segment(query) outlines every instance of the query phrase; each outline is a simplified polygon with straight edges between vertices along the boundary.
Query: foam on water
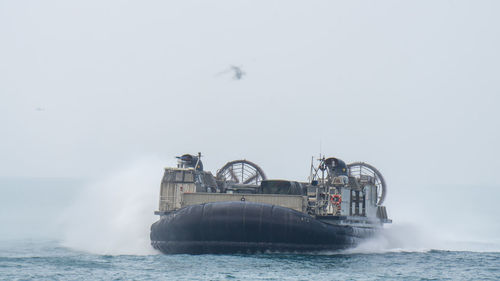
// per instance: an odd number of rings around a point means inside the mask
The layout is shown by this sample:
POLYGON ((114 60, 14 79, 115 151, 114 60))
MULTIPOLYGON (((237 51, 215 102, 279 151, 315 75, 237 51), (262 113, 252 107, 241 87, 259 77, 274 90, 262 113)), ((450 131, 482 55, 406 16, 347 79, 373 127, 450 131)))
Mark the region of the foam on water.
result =
POLYGON ((393 219, 394 223, 385 226, 384 230, 378 235, 348 252, 353 253, 413 252, 422 252, 434 250, 483 252, 500 252, 500 225, 496 222, 500 214, 500 209, 495 207, 497 198, 488 195, 496 193, 497 188, 493 186, 433 186, 429 185, 410 188, 403 192, 395 187, 390 199, 394 204, 388 207, 389 214, 393 219))
POLYGON ((350 254, 368 253, 366 254, 377 253, 400 252, 427 252, 433 250, 456 251, 487 252, 500 252, 500 243, 493 241, 456 240, 450 240, 438 233, 433 233, 423 230, 422 226, 401 223, 403 224, 394 223, 394 225, 388 226, 376 236, 358 245, 357 247, 343 251, 343 253, 350 254))

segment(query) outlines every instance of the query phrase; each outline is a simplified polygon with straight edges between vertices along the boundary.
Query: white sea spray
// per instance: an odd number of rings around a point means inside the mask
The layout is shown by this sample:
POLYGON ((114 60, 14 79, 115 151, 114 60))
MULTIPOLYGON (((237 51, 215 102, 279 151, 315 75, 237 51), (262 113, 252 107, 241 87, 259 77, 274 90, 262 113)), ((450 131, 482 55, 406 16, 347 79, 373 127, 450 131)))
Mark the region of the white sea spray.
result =
POLYGON ((150 245, 149 233, 151 224, 159 218, 152 213, 157 209, 159 189, 164 163, 156 159, 147 158, 136 162, 119 171, 110 174, 104 178, 88 185, 81 190, 75 201, 65 212, 63 220, 63 245, 78 250, 99 254, 119 255, 124 254, 137 255, 152 254, 156 253, 150 245))

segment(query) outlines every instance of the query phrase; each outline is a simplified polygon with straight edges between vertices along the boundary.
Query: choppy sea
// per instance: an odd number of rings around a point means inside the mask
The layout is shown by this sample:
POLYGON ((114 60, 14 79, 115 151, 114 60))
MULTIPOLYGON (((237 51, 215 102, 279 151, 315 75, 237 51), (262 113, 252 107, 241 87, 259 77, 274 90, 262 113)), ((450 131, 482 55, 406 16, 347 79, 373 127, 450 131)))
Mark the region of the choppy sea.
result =
MULTIPOLYGON (((470 193, 471 188, 442 188, 443 196, 437 194, 435 200, 418 200, 418 193, 412 194, 410 189, 391 193, 388 209, 394 222, 382 235, 354 249, 338 252, 302 254, 292 253, 271 253, 252 255, 164 255, 154 251, 149 244, 149 225, 157 219, 152 212, 157 207, 158 185, 158 171, 151 168, 156 165, 140 165, 96 181, 65 179, 0 179, 0 280, 500 280, 500 213, 495 196, 468 197, 468 205, 465 209, 460 198, 470 193), (413 201, 397 200, 412 196, 413 201), (420 202, 427 202, 425 209, 420 202)), ((497 187, 491 187, 482 194, 497 194, 497 187)))
POLYGON ((349 253, 298 254, 218 255, 112 255, 94 254, 75 250, 62 246, 57 241, 17 240, 15 241, 2 241, 0 247, 0 279, 5 280, 500 280, 500 253, 432 250, 420 252, 349 253))

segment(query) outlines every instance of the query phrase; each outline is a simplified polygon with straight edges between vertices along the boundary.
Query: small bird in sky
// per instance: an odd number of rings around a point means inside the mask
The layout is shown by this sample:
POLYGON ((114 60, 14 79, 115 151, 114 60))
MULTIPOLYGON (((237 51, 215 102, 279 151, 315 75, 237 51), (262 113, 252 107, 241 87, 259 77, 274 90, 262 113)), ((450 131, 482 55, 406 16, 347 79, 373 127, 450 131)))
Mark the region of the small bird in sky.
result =
POLYGON ((243 71, 241 66, 230 65, 230 67, 224 71, 223 71, 217 74, 220 75, 228 73, 233 73, 233 79, 236 80, 241 80, 246 73, 243 71))
POLYGON ((237 80, 241 80, 244 74, 245 76, 246 74, 246 73, 242 71, 241 67, 236 66, 232 65, 231 68, 231 69, 234 73, 233 79, 237 80))

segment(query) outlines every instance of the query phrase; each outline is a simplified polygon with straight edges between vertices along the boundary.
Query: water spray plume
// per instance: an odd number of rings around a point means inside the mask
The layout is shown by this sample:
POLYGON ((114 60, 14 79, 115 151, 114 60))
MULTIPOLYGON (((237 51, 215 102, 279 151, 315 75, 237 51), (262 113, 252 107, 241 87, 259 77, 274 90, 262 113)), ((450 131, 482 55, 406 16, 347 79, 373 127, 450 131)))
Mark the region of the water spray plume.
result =
POLYGON ((118 172, 113 173, 104 179, 91 184, 83 188, 75 201, 64 215, 64 234, 63 245, 78 250, 99 254, 105 254, 118 255, 123 254, 140 255, 156 253, 150 245, 149 234, 150 226, 156 219, 153 211, 157 209, 159 188, 164 163, 156 159, 143 159, 118 172))

